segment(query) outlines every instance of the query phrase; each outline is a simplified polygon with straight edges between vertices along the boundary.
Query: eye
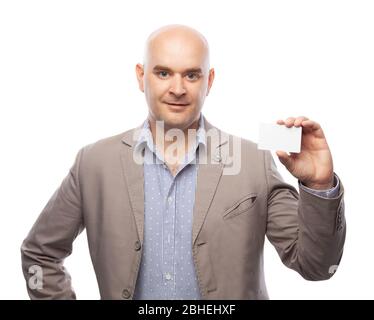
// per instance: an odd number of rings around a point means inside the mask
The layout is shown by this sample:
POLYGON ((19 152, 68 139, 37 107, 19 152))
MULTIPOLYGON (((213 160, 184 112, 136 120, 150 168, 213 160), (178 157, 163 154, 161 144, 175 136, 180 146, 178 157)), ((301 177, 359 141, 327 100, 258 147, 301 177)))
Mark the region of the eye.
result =
POLYGON ((187 76, 188 80, 195 81, 193 80, 198 80, 200 76, 198 73, 188 73, 187 76))
POLYGON ((169 73, 166 71, 160 71, 157 73, 160 78, 164 79, 168 77, 169 73))

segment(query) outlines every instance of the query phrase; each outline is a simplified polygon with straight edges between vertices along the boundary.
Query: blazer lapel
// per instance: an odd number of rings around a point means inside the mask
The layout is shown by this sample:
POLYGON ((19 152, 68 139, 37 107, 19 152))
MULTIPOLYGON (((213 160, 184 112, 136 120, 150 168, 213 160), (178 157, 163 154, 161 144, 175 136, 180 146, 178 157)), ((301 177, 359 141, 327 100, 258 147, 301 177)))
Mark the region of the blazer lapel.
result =
POLYGON ((121 160, 124 177, 128 189, 132 212, 133 212, 138 232, 139 239, 143 244, 144 226, 144 177, 143 164, 139 164, 135 162, 133 156, 133 152, 136 141, 134 135, 135 131, 141 127, 134 129, 126 132, 122 140, 125 144, 125 148, 121 155, 121 160))
POLYGON ((195 202, 193 212, 192 246, 194 244, 201 229, 214 196, 222 173, 227 156, 227 154, 221 150, 221 146, 227 143, 227 138, 222 136, 221 131, 214 127, 207 121, 205 119, 205 129, 207 133, 210 132, 208 136, 212 137, 212 133, 217 136, 212 139, 207 139, 206 159, 207 159, 206 163, 198 163, 197 182, 195 196, 195 202))

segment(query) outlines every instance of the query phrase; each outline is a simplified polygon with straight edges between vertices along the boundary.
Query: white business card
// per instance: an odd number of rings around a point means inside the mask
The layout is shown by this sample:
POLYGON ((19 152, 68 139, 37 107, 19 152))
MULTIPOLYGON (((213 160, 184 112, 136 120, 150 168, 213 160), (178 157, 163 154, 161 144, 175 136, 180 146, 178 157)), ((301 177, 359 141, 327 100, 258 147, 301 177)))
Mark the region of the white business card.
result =
POLYGON ((302 127, 294 127, 288 128, 284 125, 261 123, 260 125, 259 134, 258 149, 267 150, 282 151, 296 153, 300 153, 301 143, 301 139, 302 127))

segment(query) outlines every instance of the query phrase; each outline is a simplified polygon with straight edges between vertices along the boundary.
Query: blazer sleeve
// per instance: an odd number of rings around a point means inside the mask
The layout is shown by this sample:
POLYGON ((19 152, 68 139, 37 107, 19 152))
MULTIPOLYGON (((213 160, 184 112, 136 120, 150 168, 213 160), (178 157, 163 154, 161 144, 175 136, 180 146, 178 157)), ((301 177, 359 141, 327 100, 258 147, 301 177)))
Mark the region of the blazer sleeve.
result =
POLYGON ((344 190, 341 180, 339 194, 333 198, 325 198, 309 193, 301 188, 299 195, 294 187, 284 182, 276 167, 273 157, 269 151, 265 151, 265 166, 267 181, 268 206, 267 227, 266 236, 276 249, 283 263, 288 267, 296 271, 307 280, 325 280, 330 278, 335 272, 341 260, 346 232, 346 226, 344 214, 344 190))
POLYGON ((39 216, 26 238, 23 242, 21 248, 22 269, 26 282, 28 293, 31 299, 77 299, 71 284, 71 278, 63 264, 65 258, 71 254, 73 241, 84 228, 79 180, 79 169, 83 151, 83 147, 78 153, 73 165, 59 187, 51 197, 39 216))

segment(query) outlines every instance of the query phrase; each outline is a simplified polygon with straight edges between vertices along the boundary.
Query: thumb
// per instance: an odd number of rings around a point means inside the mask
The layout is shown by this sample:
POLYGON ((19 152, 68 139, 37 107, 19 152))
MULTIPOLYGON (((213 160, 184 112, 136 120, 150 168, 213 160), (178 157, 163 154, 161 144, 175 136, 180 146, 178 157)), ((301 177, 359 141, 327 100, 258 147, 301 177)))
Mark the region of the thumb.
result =
POLYGON ((292 167, 293 161, 293 160, 290 155, 283 151, 276 151, 277 157, 278 155, 279 160, 288 170, 292 167))

